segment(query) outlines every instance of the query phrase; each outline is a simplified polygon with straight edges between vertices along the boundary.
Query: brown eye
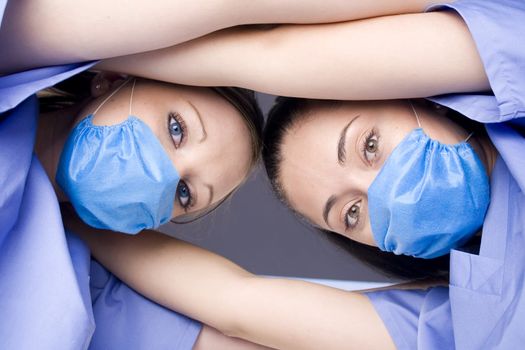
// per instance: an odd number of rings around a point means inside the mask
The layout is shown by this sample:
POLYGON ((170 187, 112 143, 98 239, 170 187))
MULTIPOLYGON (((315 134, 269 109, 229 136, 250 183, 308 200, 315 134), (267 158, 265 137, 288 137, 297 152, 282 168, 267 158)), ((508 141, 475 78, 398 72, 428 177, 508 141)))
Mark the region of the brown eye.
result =
POLYGON ((367 143, 366 150, 367 152, 372 153, 376 153, 377 149, 377 140, 375 139, 370 139, 367 143))
POLYGON ((365 139, 363 146, 363 155, 366 160, 368 163, 372 163, 374 161, 378 154, 378 147, 379 149, 378 140, 379 140, 378 136, 375 131, 371 131, 370 133, 365 139))
POLYGON ((360 202, 359 202, 352 205, 347 212, 345 216, 345 223, 346 229, 350 229, 355 227, 359 221, 360 207, 360 202))

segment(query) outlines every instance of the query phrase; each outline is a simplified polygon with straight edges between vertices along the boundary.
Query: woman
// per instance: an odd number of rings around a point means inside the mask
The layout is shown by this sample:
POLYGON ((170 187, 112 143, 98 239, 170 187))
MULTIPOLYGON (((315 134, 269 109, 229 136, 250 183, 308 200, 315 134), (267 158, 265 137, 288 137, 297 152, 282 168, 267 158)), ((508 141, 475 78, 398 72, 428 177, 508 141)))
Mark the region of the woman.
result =
MULTIPOLYGON (((33 94, 90 68, 96 63, 87 61, 162 48, 229 26, 254 23, 295 22, 301 23, 328 22, 376 14, 374 6, 348 7, 345 1, 334 0, 330 9, 312 0, 307 8, 304 1, 276 2, 263 0, 246 7, 244 2, 233 1, 219 2, 205 0, 192 3, 167 1, 148 4, 141 2, 127 2, 123 11, 119 3, 78 2, 73 6, 68 2, 1 1, 2 26, 0 32, 0 46, 4 54, 0 63, 0 109, 2 124, 2 196, 0 240, 3 252, 0 265, 3 282, 0 287, 2 315, 0 337, 7 348, 76 348, 88 346, 94 329, 93 312, 87 291, 89 255, 77 239, 65 240, 55 193, 39 161, 32 155, 36 126, 37 104, 33 94)), ((172 338, 164 340, 171 346, 191 347, 201 327, 174 313, 169 313, 128 289, 123 300, 138 300, 134 305, 139 314, 163 313, 171 330, 172 338), (181 332, 174 332, 175 324, 180 324, 181 332)), ((78 199, 77 186, 71 185, 74 178, 66 161, 58 182, 88 222, 97 226, 117 228, 128 221, 133 223, 120 228, 131 233, 139 230, 144 221, 134 222, 137 218, 134 212, 123 210, 124 220, 105 219, 82 206, 86 198, 78 199)), ((61 144, 44 132, 52 130, 56 118, 42 118, 42 128, 38 138, 37 152, 42 159, 47 173, 53 180, 61 144), (48 139, 53 139, 54 150, 45 147, 48 139)), ((120 100, 124 105, 109 121, 125 120, 135 110, 134 105, 125 103, 132 95, 132 81, 128 83, 107 102, 114 106, 120 100)), ((169 209, 174 195, 158 220, 154 219, 147 225, 152 228, 172 215, 179 217, 182 207, 189 203, 186 191, 181 191, 173 214, 169 209)), ((114 185, 115 173, 105 177, 103 171, 96 177, 100 185, 114 185)), ((135 86, 138 94, 144 94, 151 83, 139 79, 135 86)), ((419 11, 424 4, 415 1, 405 6, 408 11, 419 11)), ((200 95, 194 89, 178 88, 182 95, 200 95)), ((121 193, 112 192, 102 199, 125 199, 121 193)), ((240 178, 234 175, 231 183, 219 192, 229 191, 240 178)), ((217 333, 205 328, 202 334, 217 340, 217 333)), ((199 90, 215 101, 218 97, 209 91, 199 90)), ((151 339, 144 336, 141 341, 160 340, 153 331, 151 339)), ((89 198, 98 200, 91 183, 89 198)), ((111 347, 104 338, 98 337, 102 347, 111 347)), ((207 206, 207 198, 201 197, 199 207, 207 206)), ((64 136, 69 125, 69 120, 61 131, 64 136)), ((113 209, 113 204, 103 206, 106 211, 113 209)), ((217 175, 208 172, 205 176, 222 175, 220 168, 217 175)), ((161 326, 151 321, 150 329, 161 326)), ((140 188, 142 195, 147 194, 146 188, 140 188)), ((380 11, 387 13, 394 11, 387 8, 380 11)), ((178 143, 179 137, 174 135, 173 142, 178 143)), ((225 193, 217 193, 216 197, 224 197, 225 193)), ((70 163, 73 167, 80 163, 75 161, 70 163)), ((147 334, 143 330, 132 334, 147 334)), ((232 347, 229 338, 225 346, 232 347)), ((106 85, 96 82, 94 87, 106 85)), ((94 112, 96 105, 86 112, 94 112)), ((181 148, 179 155, 186 152, 181 148)))
POLYGON ((130 233, 136 233, 145 228, 155 228, 171 219, 206 211, 220 202, 240 184, 257 161, 262 120, 254 99, 248 92, 237 89, 207 89, 186 87, 134 78, 117 81, 107 93, 101 94, 95 86, 107 85, 101 74, 94 78, 93 91, 101 96, 81 100, 70 107, 42 115, 37 133, 36 152, 50 178, 61 199, 70 200, 84 221, 95 227, 130 233))
MULTIPOLYGON (((5 226, 2 235, 2 275, 3 313, 0 330, 3 344, 18 347, 63 348, 87 346, 92 338, 97 340, 90 346, 113 347, 112 341, 126 339, 136 346, 137 340, 130 337, 102 336, 98 330, 92 337, 95 322, 104 330, 103 324, 119 306, 126 305, 127 310, 156 318, 141 333, 141 339, 156 347, 169 342, 170 346, 192 347, 199 335, 204 339, 212 337, 214 346, 256 348, 223 336, 208 328, 201 332, 201 326, 181 315, 166 310, 140 296, 118 281, 99 265, 89 274, 89 253, 78 239, 67 236, 67 247, 55 197, 62 201, 71 200, 77 211, 88 224, 134 233, 145 227, 155 227, 168 219, 184 220, 205 213, 222 202, 244 179, 256 162, 259 153, 262 118, 252 94, 238 89, 215 89, 187 87, 139 79, 121 79, 113 84, 105 80, 109 75, 85 75, 73 78, 84 82, 84 97, 71 105, 71 94, 57 98, 42 98, 42 109, 48 109, 67 100, 69 107, 41 114, 37 128, 36 101, 30 98, 14 110, 3 114, 1 129, 3 140, 2 169, 10 171, 5 175, 2 212, 5 226), (119 304, 104 304, 104 288, 118 290, 119 304), (159 338, 146 330, 170 327, 172 337, 159 338), (24 328, 32 337, 20 337, 18 330, 24 328), (95 97, 88 96, 92 76, 95 97), (33 142, 37 158, 31 158, 33 142), (44 219, 48 227, 37 227, 44 219), (31 261, 31 268, 25 265, 24 261, 31 261), (109 91, 100 91, 103 85, 109 91)), ((121 317, 122 323, 112 322, 111 329, 119 325, 129 332, 139 324, 121 317)), ((203 349, 211 346, 204 341, 203 349)))
POLYGON ((282 99, 272 110, 265 133, 265 165, 274 189, 283 202, 313 225, 327 232, 333 232, 358 243, 350 244, 347 239, 336 239, 353 253, 381 269, 403 278, 442 277, 448 274, 448 255, 451 249, 465 245, 481 227, 489 202, 489 178, 498 156, 497 151, 481 126, 441 106, 414 100, 368 101, 356 102, 344 101, 312 101, 296 99, 282 99), (420 259, 414 259, 398 255, 406 255, 420 259))
MULTIPOLYGON (((523 162, 517 150, 523 149, 523 51, 521 47, 507 44, 519 39, 525 31, 523 25, 524 11, 523 4, 517 1, 490 3, 478 1, 459 1, 453 5, 441 6, 449 12, 381 18, 351 23, 305 28, 289 27, 277 28, 269 32, 231 31, 222 33, 174 48, 137 57, 158 59, 158 65, 135 67, 130 59, 124 58, 106 62, 109 66, 119 63, 125 73, 156 72, 175 64, 179 67, 186 67, 196 59, 203 74, 199 83, 207 85, 209 75, 214 84, 224 78, 225 71, 233 84, 255 87, 268 92, 280 92, 288 95, 350 99, 410 98, 438 94, 464 92, 464 94, 435 97, 434 101, 457 111, 470 118, 486 123, 487 132, 499 155, 494 163, 494 149, 485 141, 473 139, 472 144, 478 143, 478 158, 485 158, 485 163, 476 161, 478 168, 491 173, 491 192, 490 205, 483 222, 483 231, 479 255, 454 249, 451 255, 451 272, 449 288, 437 287, 426 290, 373 292, 365 299, 347 295, 347 300, 355 299, 354 312, 363 317, 376 313, 365 307, 374 306, 398 348, 491 348, 498 347, 509 348, 521 343, 522 333, 520 329, 525 312, 521 291, 524 286, 523 251, 523 162), (248 57, 252 54, 262 54, 261 62, 269 65, 265 78, 257 71, 250 75, 239 62, 229 63, 230 54, 236 57, 248 57), (268 59, 264 59, 265 38, 284 38, 267 51, 268 59), (223 63, 221 75, 212 76, 214 63, 206 58, 211 57, 223 63), (296 64, 284 64, 270 57, 302 57, 296 64), (308 64, 331 58, 330 64, 311 65, 323 71, 312 69, 308 64), (302 55, 313 48, 319 51, 315 55, 302 55), (394 49, 378 56, 385 46, 394 49), (373 74, 362 69, 371 65, 374 69, 373 74), (342 46, 343 39, 353 38, 347 45, 342 46), (250 46, 253 36, 260 40, 250 46), (238 40, 248 45, 237 47, 238 40), (304 79, 282 79, 288 77, 304 79)), ((118 274, 142 292, 170 306, 178 307, 170 296, 173 291, 158 288, 154 291, 138 277, 132 276, 125 266, 138 251, 133 248, 133 255, 124 253, 117 261, 103 257, 115 251, 98 243, 94 254, 118 274)), ((404 100, 385 104, 403 118, 404 133, 417 128, 417 114, 422 115, 421 127, 431 135, 435 133, 429 125, 436 124, 428 115, 432 111, 417 103, 412 107, 404 100)), ((342 130, 356 114, 355 108, 351 114, 340 113, 338 121, 347 117, 334 136, 331 157, 333 166, 339 166, 337 148, 342 130)), ((347 326, 359 321, 357 317, 342 324, 348 332, 346 342, 339 338, 339 346, 348 345, 354 338, 363 341, 364 346, 373 345, 376 339, 362 339, 347 326)), ((457 143, 469 141, 470 130, 452 126, 453 133, 445 136, 443 141, 457 143)), ((322 125, 313 113, 308 141, 313 142, 318 127, 322 125)), ((362 154, 374 160, 376 143, 371 137, 362 154)), ((368 331, 381 339, 381 326, 368 325, 368 331)), ((371 172, 360 185, 363 193, 374 177, 371 172)), ((304 171, 309 171, 325 159, 312 159, 304 171)), ((342 103, 331 111, 344 110, 353 105, 342 103)), ((390 135, 387 151, 397 145, 390 135)), ((321 102, 313 112, 326 112, 321 102)), ((350 210, 349 221, 356 221, 353 215, 359 210, 350 210)), ((314 214, 324 222, 323 209, 314 214)), ((331 331, 336 333, 338 324, 336 316, 331 331)), ((345 221, 347 211, 342 211, 339 220, 345 221)), ((300 138, 296 139, 295 148, 300 148, 300 138)), ((305 333, 293 333, 299 340, 305 333)), ((397 135, 398 144, 405 135, 397 135)))
MULTIPOLYGON (((357 15, 374 15, 374 7, 348 8, 344 1, 334 0, 329 10, 313 1, 307 9, 304 1, 283 2, 259 1, 248 6, 238 1, 217 2, 204 0, 192 3, 165 1, 148 4, 139 1, 127 2, 123 12, 121 4, 89 1, 72 4, 66 1, 37 2, 29 1, 0 1, 1 23, 0 42, 3 54, 0 64, 0 103, 2 143, 2 195, 0 240, 2 247, 0 268, 3 282, 0 286, 2 312, 0 338, 9 348, 76 348, 88 346, 94 327, 93 315, 88 296, 88 272, 89 254, 79 246, 80 242, 70 239, 66 243, 55 193, 38 159, 32 156, 38 108, 33 94, 92 67, 95 63, 86 61, 152 50, 176 44, 228 26, 255 23, 292 22, 305 23, 341 20, 357 15)), ((143 227, 144 219, 136 223, 136 212, 123 209, 124 220, 102 220, 100 215, 82 207, 85 198, 79 200, 74 176, 69 171, 80 163, 75 161, 60 168, 58 185, 62 187, 87 221, 99 227, 116 227, 129 221, 122 229, 133 233, 143 227)), ((45 168, 53 180, 61 144, 42 132, 51 131, 56 118, 42 118, 42 130, 38 136, 37 152, 43 159, 45 168), (54 149, 45 149, 49 139, 53 140, 54 149)), ((121 93, 117 92, 102 109, 113 108, 118 113, 109 117, 111 123, 126 119, 129 114, 147 107, 126 102, 132 95, 132 82, 128 82, 121 93)), ((175 214, 181 220, 182 207, 191 204, 188 192, 179 186, 180 192, 173 213, 169 210, 174 198, 172 191, 160 217, 150 220, 147 227, 153 227, 175 214)), ((188 163, 170 168, 173 164, 164 166, 172 174, 170 183, 185 170, 196 180, 209 180, 207 176, 223 177, 224 167, 220 166, 212 175, 188 163), (198 179, 189 170, 200 172, 198 179)), ((244 169, 235 175, 211 198, 209 190, 199 197, 197 209, 222 198, 237 184, 244 169)), ((194 323, 181 320, 181 327, 188 329, 188 338, 172 332, 175 339, 170 345, 179 338, 181 347, 193 345, 200 328, 194 323)), ((208 90, 177 88, 181 96, 210 98, 224 107, 225 102, 208 90)), ((102 170, 96 178, 100 185, 114 185, 115 173, 105 178, 102 170)), ((138 94, 146 94, 152 83, 139 79, 135 85, 138 94)), ((173 122, 169 117, 173 143, 184 142, 173 122)), ((187 153, 184 148, 191 145, 193 151, 198 151, 193 139, 177 151, 178 156, 187 153)), ((111 192, 102 199, 125 199, 120 192, 111 192)), ((407 5, 408 10, 418 10, 422 5, 416 2, 407 5)), ((155 304, 140 301, 145 308, 160 310, 155 304)), ((91 183, 89 198, 98 200, 91 183)), ((178 323, 179 316, 171 312, 167 317, 178 323)), ((92 105, 81 113, 94 113, 96 105, 92 105)), ((156 186, 140 189, 142 195, 156 186)), ((66 123, 61 131, 63 136, 70 125, 66 123)), ((163 133, 161 143, 166 146, 167 137, 163 133)), ((177 162, 190 159, 177 156, 177 162)), ((156 126, 167 129, 167 122, 156 126)), ((190 111, 191 119, 195 120, 196 113, 190 111)), ((210 189, 202 183, 195 186, 210 189)), ((106 213, 114 203, 105 206, 106 213)), ((167 94, 165 85, 158 85, 167 94)), ((188 110, 190 104, 184 103, 184 109, 188 110)), ((97 120, 96 116, 85 121, 97 120)))
POLYGON ((171 46, 225 28, 247 24, 288 23, 326 23, 400 13, 420 12, 432 2, 428 0, 413 0, 397 3, 386 1, 372 4, 364 3, 349 4, 341 0, 330 0, 321 4, 316 0, 276 2, 272 0, 259 0, 248 5, 242 0, 213 1, 209 0, 194 1, 190 7, 185 1, 170 1, 160 0, 148 5, 136 0, 122 4, 118 2, 107 3, 103 1, 81 1, 74 4, 64 0, 42 1, 4 1, 0 3, 1 14, 5 13, 0 34, 0 45, 4 53, 0 67, 1 74, 11 73, 38 67, 95 60, 144 52, 171 46))

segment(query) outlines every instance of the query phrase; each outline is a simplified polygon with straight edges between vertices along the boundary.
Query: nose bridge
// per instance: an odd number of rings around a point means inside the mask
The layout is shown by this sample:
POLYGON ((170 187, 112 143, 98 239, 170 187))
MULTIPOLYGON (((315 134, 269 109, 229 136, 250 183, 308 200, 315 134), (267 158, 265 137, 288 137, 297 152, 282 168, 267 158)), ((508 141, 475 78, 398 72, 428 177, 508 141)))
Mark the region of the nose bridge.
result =
POLYGON ((203 144, 198 144, 175 153, 174 157, 172 159, 174 165, 181 178, 189 177, 198 177, 200 181, 209 182, 213 182, 213 179, 222 178, 225 174, 235 170, 236 164, 232 164, 231 158, 224 156, 220 149, 211 149, 203 144))
POLYGON ((203 164, 203 159, 202 161, 203 156, 202 152, 198 152, 197 150, 192 150, 192 152, 176 152, 171 158, 174 166, 177 172, 181 178, 185 177, 194 172, 191 169, 195 169, 197 164, 203 164))
POLYGON ((366 196, 369 188, 374 179, 377 172, 372 169, 368 168, 358 168, 354 169, 347 169, 345 179, 347 181, 347 185, 352 188, 357 192, 362 195, 366 196))

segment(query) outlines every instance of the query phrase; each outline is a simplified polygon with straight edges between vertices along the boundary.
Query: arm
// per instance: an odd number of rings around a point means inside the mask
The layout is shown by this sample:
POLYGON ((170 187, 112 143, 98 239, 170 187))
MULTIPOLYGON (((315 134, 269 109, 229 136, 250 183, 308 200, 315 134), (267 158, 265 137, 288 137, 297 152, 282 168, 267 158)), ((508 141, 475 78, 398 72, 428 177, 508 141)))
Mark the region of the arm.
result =
POLYGON ((269 279, 256 277, 229 261, 212 253, 183 242, 152 231, 144 232, 136 236, 130 236, 94 230, 76 221, 70 227, 88 243, 96 258, 124 281, 141 293, 167 307, 176 310, 201 321, 228 335, 242 338, 271 347, 290 349, 347 349, 352 348, 383 349, 394 348, 393 344, 383 324, 368 299, 364 296, 304 282, 281 279, 269 279))
POLYGON ((203 325, 198 337, 193 347, 193 350, 272 350, 269 348, 241 339, 228 336, 206 325, 203 325))
POLYGON ((147 2, 142 0, 121 1, 85 0, 74 1, 54 0, 18 0, 8 2, 0 34, 0 44, 3 54, 0 71, 4 73, 39 66, 91 60, 137 53, 171 46, 223 28, 244 24, 271 23, 323 23, 399 13, 419 12, 433 2, 428 0, 377 0, 373 1, 319 0, 194 0, 190 1, 174 0, 159 0, 147 2))
POLYGON ((490 87, 474 42, 465 24, 459 16, 449 12, 437 12, 383 17, 351 22, 320 25, 287 25, 268 30, 237 28, 216 33, 184 44, 158 51, 108 60, 100 64, 100 68, 156 79, 192 85, 217 86, 240 86, 272 94, 316 98, 347 99, 381 99, 423 97, 447 93, 488 90, 490 87))

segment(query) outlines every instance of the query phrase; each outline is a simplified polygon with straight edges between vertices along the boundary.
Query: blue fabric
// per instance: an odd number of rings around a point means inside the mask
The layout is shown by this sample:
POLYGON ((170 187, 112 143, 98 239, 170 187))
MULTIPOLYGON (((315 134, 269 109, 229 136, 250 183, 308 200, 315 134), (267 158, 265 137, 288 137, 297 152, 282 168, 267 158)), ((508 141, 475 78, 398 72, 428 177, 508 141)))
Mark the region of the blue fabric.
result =
POLYGON ((74 75, 82 72, 92 67, 97 62, 85 62, 83 63, 37 68, 0 77, 0 114, 15 107, 28 97, 43 89, 50 87, 74 75))
MULTIPOLYGON (((38 159, 33 154, 35 133, 39 108, 34 93, 93 66, 94 62, 84 63, 42 68, 0 77, 0 224, 0 317, 0 349, 34 350, 97 349, 191 349, 201 328, 197 322, 163 308, 140 296, 102 269, 91 266, 89 251, 81 240, 72 235, 65 236, 57 199, 52 186, 38 159), (122 309, 132 313, 134 317, 123 317, 122 309), (90 279, 96 282, 90 294, 90 279), (111 297, 113 303, 103 303, 111 297)), ((0 16, 8 2, 0 0, 0 16)))
POLYGON ((37 102, 33 95, 16 108, 0 116, 0 180, 2 184, 0 196, 0 215, 3 223, 0 235, 0 349, 86 349, 88 345, 92 349, 191 349, 200 331, 200 324, 154 303, 139 295, 96 264, 90 269, 90 254, 83 242, 71 234, 65 237, 56 195, 38 159, 32 153, 37 115, 37 102))
POLYGON ((66 140, 57 169, 56 181, 73 205, 76 211, 83 221, 96 228, 134 234, 146 229, 157 228, 171 219, 177 187, 180 177, 163 147, 151 129, 141 120, 132 116, 119 124, 107 126, 99 126, 92 123, 93 115, 89 115, 76 125, 66 140))
POLYGON ((491 201, 484 223, 479 254, 472 254, 459 250, 453 250, 451 254, 451 271, 448 295, 439 288, 413 292, 401 291, 387 291, 368 293, 369 297, 388 329, 396 345, 400 349, 424 349, 519 349, 525 342, 525 271, 524 267, 525 255, 525 118, 525 45, 520 44, 525 36, 525 2, 518 0, 487 1, 481 0, 462 0, 449 5, 434 6, 432 10, 454 10, 464 18, 475 41, 494 94, 459 94, 435 97, 430 99, 455 110, 470 118, 485 123, 489 136, 500 154, 491 177, 491 201))
POLYGON ((93 301, 93 309, 97 328, 90 345, 89 349, 94 350, 117 349, 130 350, 169 349, 191 349, 201 329, 201 325, 197 322, 158 305, 137 293, 119 280, 96 261, 91 261, 91 293, 93 301))
MULTIPOLYGON (((45 172, 32 152, 36 126, 37 106, 35 97, 31 97, 14 110, 2 116, 0 127, 0 157, 2 190, 0 196, 0 212, 2 216, 2 224, 0 254, 0 349, 81 349, 86 347, 94 330, 93 316, 90 305, 86 298, 87 279, 78 279, 64 234, 57 199, 45 172)), ((83 260, 81 256, 75 256, 75 261, 83 260)))
POLYGON ((472 147, 466 141, 453 145, 447 145, 431 139, 425 134, 422 128, 417 128, 408 134, 392 152, 368 189, 368 206, 372 232, 379 250, 423 258, 433 258, 450 253, 451 248, 457 248, 467 242, 482 225, 489 202, 489 181, 486 169, 472 147))

